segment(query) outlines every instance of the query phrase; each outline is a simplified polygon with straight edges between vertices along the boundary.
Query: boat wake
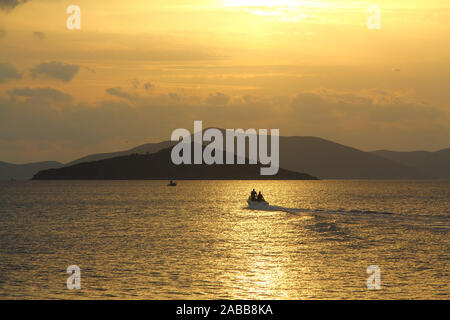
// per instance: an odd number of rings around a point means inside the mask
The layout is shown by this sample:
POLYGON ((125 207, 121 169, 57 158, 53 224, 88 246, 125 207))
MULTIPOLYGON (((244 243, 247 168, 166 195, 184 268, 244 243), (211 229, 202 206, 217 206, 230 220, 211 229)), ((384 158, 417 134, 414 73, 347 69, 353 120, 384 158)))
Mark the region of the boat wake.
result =
POLYGON ((389 212, 369 210, 360 210, 354 209, 350 210, 340 209, 335 210, 325 209, 319 209, 297 208, 291 208, 279 206, 268 205, 263 207, 258 208, 248 207, 246 209, 258 211, 279 212, 284 212, 294 214, 319 214, 323 213, 332 214, 375 214, 392 215, 395 213, 389 212))

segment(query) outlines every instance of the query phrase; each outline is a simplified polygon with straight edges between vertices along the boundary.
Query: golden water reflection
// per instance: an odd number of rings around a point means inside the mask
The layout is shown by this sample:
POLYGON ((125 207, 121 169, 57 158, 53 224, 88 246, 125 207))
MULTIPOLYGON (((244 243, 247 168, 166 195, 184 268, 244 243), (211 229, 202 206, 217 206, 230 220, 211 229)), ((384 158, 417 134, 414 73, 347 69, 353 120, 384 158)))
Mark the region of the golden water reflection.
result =
POLYGON ((153 299, 374 299, 449 298, 448 280, 449 242, 448 232, 449 182, 349 181, 181 181, 176 188, 167 188, 165 181, 63 181, 0 184, 0 269, 0 298, 153 299), (245 202, 252 187, 262 191, 274 210, 261 211, 249 210, 245 202), (82 274, 82 291, 69 291, 65 286, 67 265, 79 264, 82 274), (373 292, 366 288, 367 266, 379 265, 382 271, 382 290, 373 292))

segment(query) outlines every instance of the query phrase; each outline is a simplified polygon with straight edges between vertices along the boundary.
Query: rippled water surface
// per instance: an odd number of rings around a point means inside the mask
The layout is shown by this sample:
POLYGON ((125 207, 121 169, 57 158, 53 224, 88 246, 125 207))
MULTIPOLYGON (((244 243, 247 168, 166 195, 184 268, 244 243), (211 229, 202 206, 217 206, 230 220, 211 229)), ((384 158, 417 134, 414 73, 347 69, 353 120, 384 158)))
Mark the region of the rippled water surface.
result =
POLYGON ((449 277, 450 181, 180 181, 177 187, 167 187, 167 181, 29 181, 29 182, 0 182, 0 298, 150 299, 406 299, 450 299, 449 277), (265 210, 249 210, 246 201, 252 187, 262 191, 271 206, 265 210), (68 290, 66 286, 66 267, 77 264, 81 270, 81 290, 68 290), (381 270, 381 290, 367 290, 368 265, 378 265, 381 270))

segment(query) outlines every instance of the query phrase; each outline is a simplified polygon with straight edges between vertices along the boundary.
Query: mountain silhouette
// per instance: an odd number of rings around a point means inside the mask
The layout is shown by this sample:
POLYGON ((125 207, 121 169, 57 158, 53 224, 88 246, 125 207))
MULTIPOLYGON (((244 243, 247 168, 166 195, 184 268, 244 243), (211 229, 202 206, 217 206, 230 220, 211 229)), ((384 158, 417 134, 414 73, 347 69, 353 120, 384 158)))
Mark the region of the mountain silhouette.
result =
POLYGON ((419 170, 427 175, 431 178, 450 179, 450 148, 445 149, 434 152, 420 151, 406 152, 402 152, 383 150, 374 151, 371 153, 396 162, 419 170))
MULTIPOLYGON (((414 167, 374 154, 336 143, 325 139, 314 137, 286 137, 280 136, 280 167, 289 170, 299 172, 306 172, 321 179, 416 179, 431 178, 431 176, 419 168, 414 167)), ((175 145, 178 142, 164 141, 166 142, 145 144, 129 150, 113 153, 95 154, 84 157, 71 162, 68 165, 84 162, 104 159, 136 153, 142 154, 149 153, 153 153, 165 148, 175 145)))
POLYGON ((107 159, 115 157, 124 156, 134 154, 140 154, 155 153, 163 149, 167 148, 176 144, 178 142, 167 141, 156 143, 150 143, 138 146, 128 150, 116 152, 104 153, 94 154, 90 155, 77 159, 65 164, 65 166, 69 166, 80 163, 100 160, 107 159))
MULTIPOLYGON (((428 178, 433 179, 437 178, 450 179, 450 148, 434 152, 417 151, 411 152, 400 152, 383 150, 371 152, 366 152, 321 138, 296 136, 290 137, 280 136, 280 167, 290 171, 305 172, 321 179, 419 179, 428 178)), ((156 143, 149 143, 127 150, 116 152, 96 154, 89 155, 65 164, 64 166, 71 166, 79 163, 96 161, 135 154, 152 154, 175 145, 178 142, 168 141, 156 143)), ((30 179, 36 172, 49 168, 57 168, 62 165, 57 162, 45 162, 43 167, 32 167, 8 164, 8 169, 0 164, 0 180, 19 179, 30 179)))
POLYGON ((61 166, 64 164, 54 161, 39 162, 24 164, 14 164, 0 161, 0 180, 9 180, 13 179, 18 180, 27 180, 31 179, 36 172, 50 168, 56 168, 61 166))
POLYGON ((280 168, 277 174, 273 176, 264 176, 260 175, 260 165, 252 164, 205 165, 207 164, 188 165, 184 164, 178 165, 173 164, 171 160, 171 152, 172 146, 152 154, 134 154, 89 162, 80 163, 60 168, 43 170, 37 173, 33 178, 35 180, 69 180, 74 179, 81 180, 90 179, 127 180, 140 179, 163 180, 277 180, 316 180, 317 178, 307 174, 290 171, 280 168))
POLYGON ((280 141, 280 166, 289 170, 307 172, 322 179, 420 179, 429 177, 426 174, 415 168, 366 152, 327 140, 315 137, 283 137, 280 141))

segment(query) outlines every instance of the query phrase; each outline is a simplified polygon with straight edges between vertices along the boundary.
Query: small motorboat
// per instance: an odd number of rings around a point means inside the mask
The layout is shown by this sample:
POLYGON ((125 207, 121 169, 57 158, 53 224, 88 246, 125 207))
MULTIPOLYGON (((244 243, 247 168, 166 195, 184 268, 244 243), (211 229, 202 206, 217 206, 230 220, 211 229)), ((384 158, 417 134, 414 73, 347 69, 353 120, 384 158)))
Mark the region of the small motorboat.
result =
POLYGON ((269 205, 270 204, 266 201, 265 200, 261 201, 254 201, 249 197, 247 201, 249 208, 254 209, 263 209, 268 207, 269 205))
POLYGON ((175 182, 171 181, 170 182, 168 185, 169 186, 176 186, 177 184, 175 182))

